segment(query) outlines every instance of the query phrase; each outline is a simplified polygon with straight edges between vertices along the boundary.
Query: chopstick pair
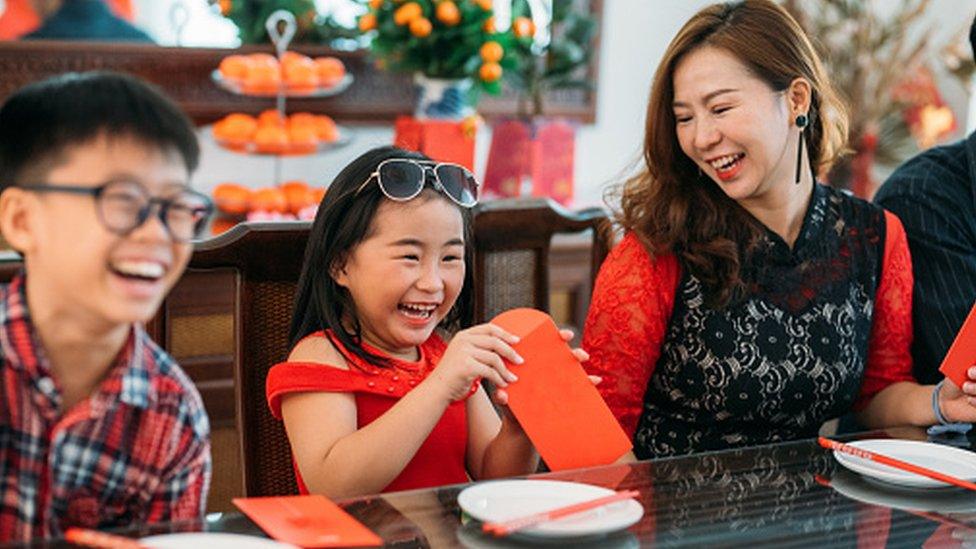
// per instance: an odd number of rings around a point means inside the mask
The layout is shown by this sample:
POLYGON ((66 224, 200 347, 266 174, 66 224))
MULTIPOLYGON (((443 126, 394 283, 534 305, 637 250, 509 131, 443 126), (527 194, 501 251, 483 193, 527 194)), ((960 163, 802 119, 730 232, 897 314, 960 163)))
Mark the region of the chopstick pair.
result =
POLYGON ((595 509, 614 502, 635 498, 640 495, 636 489, 616 492, 606 496, 518 518, 505 521, 483 523, 482 531, 499 537, 511 534, 518 530, 544 522, 560 519, 574 514, 595 509))
POLYGON ((73 544, 98 549, 148 549, 147 547, 135 539, 90 529, 72 527, 65 530, 65 540, 73 544))
POLYGON ((819 437, 818 442, 822 447, 863 458, 895 468, 964 488, 976 491, 976 483, 965 480, 914 464, 897 459, 823 437, 819 437))

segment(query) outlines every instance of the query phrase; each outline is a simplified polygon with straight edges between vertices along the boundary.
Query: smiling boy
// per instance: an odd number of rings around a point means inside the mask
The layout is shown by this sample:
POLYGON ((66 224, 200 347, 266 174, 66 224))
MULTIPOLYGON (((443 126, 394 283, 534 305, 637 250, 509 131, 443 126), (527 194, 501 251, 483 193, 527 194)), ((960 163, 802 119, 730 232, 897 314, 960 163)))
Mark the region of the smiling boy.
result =
POLYGON ((155 89, 131 77, 109 73, 61 75, 18 90, 0 109, 0 230, 10 245, 24 256, 24 271, 0 290, 0 542, 60 535, 69 526, 99 528, 201 517, 210 475, 209 425, 200 397, 190 380, 142 329, 184 270, 191 252, 190 240, 199 235, 213 209, 208 199, 186 186, 199 158, 199 147, 191 124, 178 108, 155 89))

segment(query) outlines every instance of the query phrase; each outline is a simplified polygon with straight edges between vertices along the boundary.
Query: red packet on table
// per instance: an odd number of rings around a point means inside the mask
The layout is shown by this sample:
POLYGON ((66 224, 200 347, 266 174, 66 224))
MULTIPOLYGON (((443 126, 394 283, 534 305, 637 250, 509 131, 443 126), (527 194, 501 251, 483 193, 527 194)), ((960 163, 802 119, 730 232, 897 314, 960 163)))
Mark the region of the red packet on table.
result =
POLYGON ((550 469, 554 471, 612 463, 632 448, 631 442, 571 351, 567 343, 561 338, 554 322, 547 314, 533 309, 522 308, 510 310, 497 316, 490 321, 522 339, 512 347, 526 360, 523 364, 505 363, 520 379, 505 388, 509 396, 509 407, 550 469))
POLYGON ((960 388, 968 378, 966 372, 971 366, 976 365, 976 303, 974 305, 942 362, 939 371, 960 388))
POLYGON ((320 495, 262 497, 258 498, 236 498, 232 500, 239 509, 274 539, 304 547, 369 547, 383 545, 383 540, 331 501, 320 495))

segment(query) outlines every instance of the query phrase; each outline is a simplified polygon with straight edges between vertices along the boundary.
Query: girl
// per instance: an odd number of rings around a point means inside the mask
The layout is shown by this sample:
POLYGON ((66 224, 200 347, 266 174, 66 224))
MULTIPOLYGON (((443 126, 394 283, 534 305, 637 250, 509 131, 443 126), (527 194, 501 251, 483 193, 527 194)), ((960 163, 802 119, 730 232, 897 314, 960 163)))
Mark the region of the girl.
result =
POLYGON ((629 232, 604 263, 593 294, 583 343, 593 356, 587 369, 606 378, 602 393, 624 427, 633 435, 637 457, 647 458, 816 436, 822 422, 854 410, 867 427, 976 420, 976 409, 955 385, 921 386, 910 375, 912 271, 904 230, 896 217, 871 204, 817 183, 815 177, 845 148, 847 117, 805 33, 783 8, 768 0, 748 0, 711 5, 693 16, 672 40, 656 73, 647 110, 643 171, 623 186, 620 221, 629 232))
MULTIPOLYGON (((502 388, 518 380, 501 361, 522 362, 511 346, 519 338, 487 323, 457 332, 447 345, 441 334, 458 328, 471 314, 469 211, 477 199, 477 183, 469 171, 456 165, 435 163, 421 154, 384 146, 361 155, 339 174, 322 202, 311 231, 297 297, 291 333, 293 349, 287 361, 270 370, 266 389, 273 414, 283 419, 293 451, 300 490, 337 498, 530 473, 536 469, 538 456, 518 423, 506 412, 499 418, 479 381, 485 377, 498 387, 496 402, 503 407, 508 398, 502 388)), ((586 354, 577 349, 576 357, 585 361, 586 354)))

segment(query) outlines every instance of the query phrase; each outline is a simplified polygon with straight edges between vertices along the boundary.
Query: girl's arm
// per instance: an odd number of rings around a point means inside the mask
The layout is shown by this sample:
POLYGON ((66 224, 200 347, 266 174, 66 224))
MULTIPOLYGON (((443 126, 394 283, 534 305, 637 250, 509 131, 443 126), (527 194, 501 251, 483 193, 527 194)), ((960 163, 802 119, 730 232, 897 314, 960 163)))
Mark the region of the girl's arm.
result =
POLYGON ((467 468, 470 475, 476 480, 522 475, 534 472, 537 468, 539 459, 536 451, 521 427, 505 413, 505 420, 500 419, 483 387, 479 387, 478 391, 468 399, 466 405, 468 420, 467 468))
MULTIPOLYGON (((440 419, 450 402, 450 397, 435 384, 421 383, 381 416, 365 427, 358 429, 355 397, 349 393, 310 392, 289 394, 282 398, 282 416, 299 471, 310 492, 338 498, 379 492, 393 481, 404 469, 440 419)), ((342 356, 324 338, 312 338, 301 341, 288 360, 321 363, 342 369, 348 369, 342 356)))

